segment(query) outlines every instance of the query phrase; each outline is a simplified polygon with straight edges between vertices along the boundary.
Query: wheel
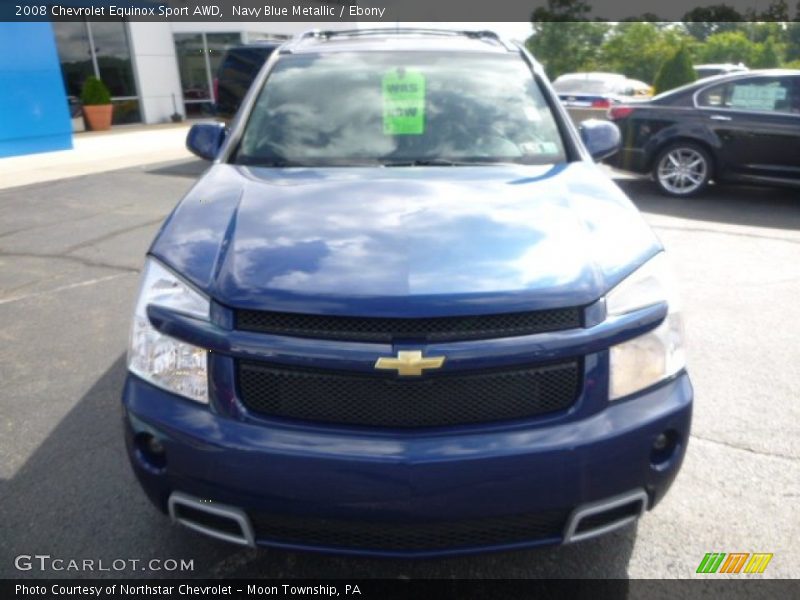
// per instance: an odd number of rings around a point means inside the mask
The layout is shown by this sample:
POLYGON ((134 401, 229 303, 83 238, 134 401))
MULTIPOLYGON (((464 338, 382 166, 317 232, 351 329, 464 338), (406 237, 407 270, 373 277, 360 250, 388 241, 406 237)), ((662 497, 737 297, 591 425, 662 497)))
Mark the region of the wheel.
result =
POLYGON ((658 154, 653 169, 653 177, 660 190, 668 195, 678 197, 687 197, 697 194, 707 186, 712 174, 712 162, 708 153, 700 146, 687 142, 680 142, 668 146, 658 154))

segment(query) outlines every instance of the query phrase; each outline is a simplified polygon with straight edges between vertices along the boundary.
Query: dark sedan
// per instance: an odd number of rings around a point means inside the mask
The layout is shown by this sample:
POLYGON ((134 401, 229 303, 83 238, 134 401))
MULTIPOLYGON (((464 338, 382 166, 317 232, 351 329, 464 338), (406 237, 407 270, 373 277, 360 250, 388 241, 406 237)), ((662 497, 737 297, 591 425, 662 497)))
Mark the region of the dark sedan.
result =
POLYGON ((607 116, 621 128, 624 147, 607 162, 619 168, 639 173, 650 173, 659 188, 668 195, 685 197, 697 194, 711 181, 800 186, 800 70, 765 70, 723 75, 709 78, 662 94, 648 101, 635 102, 611 107, 607 116))

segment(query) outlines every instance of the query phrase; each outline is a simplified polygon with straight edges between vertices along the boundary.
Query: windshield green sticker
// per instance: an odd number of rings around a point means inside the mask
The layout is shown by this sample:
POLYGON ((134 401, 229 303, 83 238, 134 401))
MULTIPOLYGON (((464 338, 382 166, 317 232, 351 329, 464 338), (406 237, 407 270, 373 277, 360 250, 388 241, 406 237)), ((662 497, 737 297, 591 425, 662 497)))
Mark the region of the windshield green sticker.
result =
POLYGON ((382 81, 383 101, 383 113, 384 135, 420 135, 424 133, 425 121, 425 78, 421 73, 399 68, 385 74, 382 81))

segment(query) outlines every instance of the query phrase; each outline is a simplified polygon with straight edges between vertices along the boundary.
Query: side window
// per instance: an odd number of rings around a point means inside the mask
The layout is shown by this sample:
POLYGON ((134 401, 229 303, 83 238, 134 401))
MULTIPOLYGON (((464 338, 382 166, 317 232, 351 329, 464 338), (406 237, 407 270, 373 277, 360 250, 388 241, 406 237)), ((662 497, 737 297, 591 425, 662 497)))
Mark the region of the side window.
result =
POLYGON ((777 112, 788 113, 792 112, 793 95, 792 84, 792 78, 788 77, 778 78, 750 79, 730 83, 729 96, 726 107, 734 109, 754 111, 777 112))
POLYGON ((800 76, 796 76, 789 78, 792 82, 792 91, 790 109, 791 113, 796 115, 800 115, 800 76))
POLYGON ((698 96, 698 105, 702 107, 719 108, 725 108, 729 89, 729 84, 722 84, 720 85, 714 86, 702 91, 698 96))

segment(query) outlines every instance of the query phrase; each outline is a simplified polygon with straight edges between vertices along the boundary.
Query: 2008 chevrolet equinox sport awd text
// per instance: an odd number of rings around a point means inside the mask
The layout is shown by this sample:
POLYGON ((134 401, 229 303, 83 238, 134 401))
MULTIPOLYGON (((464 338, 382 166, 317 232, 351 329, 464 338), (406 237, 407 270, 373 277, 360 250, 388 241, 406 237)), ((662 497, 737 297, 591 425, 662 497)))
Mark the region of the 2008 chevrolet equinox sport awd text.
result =
POLYGON ((590 120, 575 130, 537 63, 523 49, 487 32, 438 32, 402 29, 306 33, 283 45, 262 68, 229 131, 219 124, 196 124, 188 135, 187 147, 214 162, 167 219, 149 250, 134 314, 123 399, 127 447, 138 479, 154 504, 184 526, 230 542, 345 553, 424 556, 574 542, 629 524, 661 499, 677 474, 688 442, 693 392, 684 364, 681 317, 661 245, 625 194, 592 162, 619 147, 618 129, 611 123, 590 120))

